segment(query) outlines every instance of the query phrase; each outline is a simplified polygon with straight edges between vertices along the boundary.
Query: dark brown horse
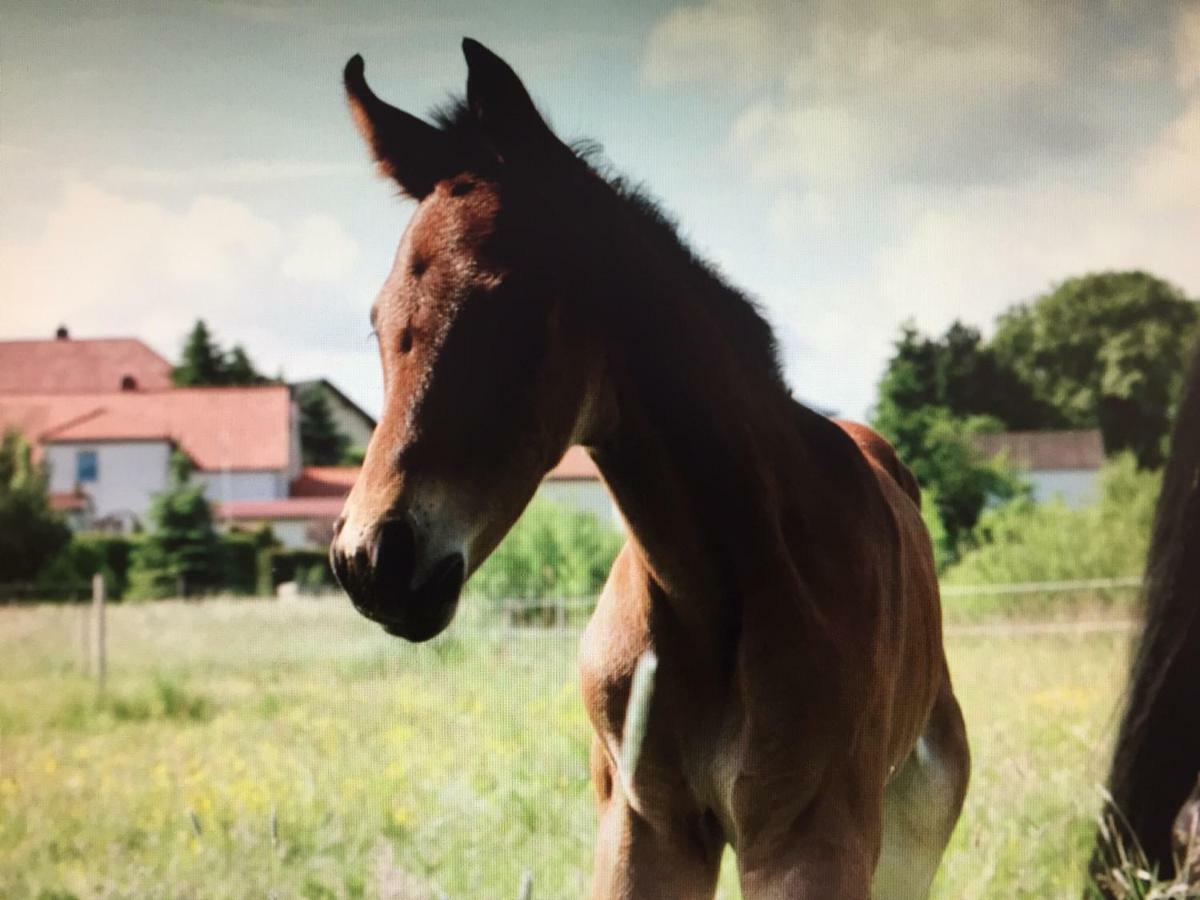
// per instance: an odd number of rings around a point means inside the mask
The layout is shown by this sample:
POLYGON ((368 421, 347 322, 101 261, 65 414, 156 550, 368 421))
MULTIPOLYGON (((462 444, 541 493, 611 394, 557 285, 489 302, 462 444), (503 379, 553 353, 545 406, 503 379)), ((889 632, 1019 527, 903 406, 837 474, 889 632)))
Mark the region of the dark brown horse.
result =
MULTIPOLYGON (((1187 834, 1200 806, 1200 793, 1193 795, 1193 804, 1182 810, 1200 775, 1200 345, 1194 352, 1187 386, 1176 421, 1156 513, 1144 584, 1145 624, 1136 649, 1109 781, 1115 810, 1106 811, 1117 826, 1118 837, 1141 848, 1148 862, 1169 878, 1175 871, 1177 859, 1187 848, 1172 846, 1172 833, 1187 834)), ((1094 874, 1102 874, 1110 867, 1112 850, 1102 839, 1092 862, 1094 874)), ((1194 880, 1200 888, 1200 859, 1195 859, 1194 880)))
POLYGON ((387 403, 330 551, 336 572, 359 610, 399 637, 425 641, 450 623, 463 581, 496 546, 569 445, 580 444, 593 456, 630 530, 580 646, 583 692, 595 732, 592 769, 600 807, 593 898, 711 898, 724 846, 733 846, 747 898, 924 898, 961 807, 968 771, 967 747, 943 652, 939 600, 929 539, 918 512, 915 482, 882 439, 858 425, 848 431, 794 402, 780 374, 771 330, 754 306, 690 253, 654 206, 618 179, 606 178, 550 131, 510 66, 476 42, 466 40, 467 98, 426 123, 379 100, 365 84, 361 58, 352 58, 344 73, 351 109, 382 171, 419 203, 372 313, 383 364, 387 403), (651 649, 660 661, 637 770, 621 771, 623 726, 635 664, 651 649))

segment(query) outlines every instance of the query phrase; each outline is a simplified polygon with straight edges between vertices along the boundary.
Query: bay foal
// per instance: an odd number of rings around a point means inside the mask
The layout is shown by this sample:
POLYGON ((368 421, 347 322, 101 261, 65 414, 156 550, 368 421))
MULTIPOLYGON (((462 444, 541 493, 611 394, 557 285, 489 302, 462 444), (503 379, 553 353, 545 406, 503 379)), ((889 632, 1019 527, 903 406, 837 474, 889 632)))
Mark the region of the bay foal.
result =
POLYGON ((923 898, 960 810, 969 768, 964 728, 947 673, 933 560, 912 477, 883 440, 862 426, 839 426, 793 401, 780 374, 771 330, 752 304, 691 254, 655 206, 618 179, 604 177, 548 128, 512 68, 477 42, 465 40, 468 76, 466 100, 439 112, 434 126, 384 103, 368 88, 359 56, 344 71, 351 110, 381 170, 418 204, 373 310, 386 390, 386 405, 330 548, 336 574, 360 611, 397 636, 420 641, 437 635, 453 618, 463 580, 480 565, 516 520, 546 473, 572 443, 587 447, 622 511, 629 533, 580 646, 583 693, 595 731, 592 769, 600 807, 593 898, 711 898, 724 846, 733 846, 747 898, 923 898), (647 731, 636 772, 620 772, 622 729, 634 665, 651 648, 660 660, 647 731))

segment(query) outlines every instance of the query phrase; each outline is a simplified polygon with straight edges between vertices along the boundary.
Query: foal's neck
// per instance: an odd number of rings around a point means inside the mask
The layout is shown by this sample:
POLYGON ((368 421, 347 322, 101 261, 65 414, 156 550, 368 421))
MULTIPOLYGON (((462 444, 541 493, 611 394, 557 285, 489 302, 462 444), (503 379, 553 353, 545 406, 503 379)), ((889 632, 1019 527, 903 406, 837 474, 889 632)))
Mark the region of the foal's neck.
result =
POLYGON ((614 266, 605 288, 611 303, 604 332, 606 347, 602 390, 616 414, 588 443, 629 527, 631 541, 657 593, 696 629, 736 628, 737 603, 756 579, 767 577, 784 552, 788 489, 805 457, 799 425, 806 412, 794 402, 775 370, 769 346, 745 346, 737 341, 747 322, 730 319, 755 313, 730 305, 745 302, 686 254, 665 262, 634 251, 614 266))

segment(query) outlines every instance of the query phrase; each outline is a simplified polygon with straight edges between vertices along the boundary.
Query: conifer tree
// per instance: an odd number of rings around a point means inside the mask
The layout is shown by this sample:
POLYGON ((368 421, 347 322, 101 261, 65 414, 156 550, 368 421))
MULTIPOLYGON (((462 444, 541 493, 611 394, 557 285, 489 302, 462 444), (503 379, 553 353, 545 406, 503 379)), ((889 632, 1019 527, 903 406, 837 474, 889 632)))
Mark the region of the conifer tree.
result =
POLYGON ((185 454, 177 450, 171 461, 171 484, 168 490, 156 496, 149 512, 150 527, 147 536, 136 552, 130 571, 130 598, 151 599, 173 596, 185 596, 213 588, 220 579, 220 550, 218 537, 214 529, 211 507, 204 495, 204 486, 191 482, 191 463, 185 454))

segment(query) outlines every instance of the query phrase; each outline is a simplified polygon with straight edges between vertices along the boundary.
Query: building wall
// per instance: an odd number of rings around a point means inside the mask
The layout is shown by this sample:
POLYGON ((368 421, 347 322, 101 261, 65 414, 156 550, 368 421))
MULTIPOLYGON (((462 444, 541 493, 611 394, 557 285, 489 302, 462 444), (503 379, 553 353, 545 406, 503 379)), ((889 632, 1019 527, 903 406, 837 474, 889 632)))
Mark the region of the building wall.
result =
POLYGON ((205 493, 209 500, 216 502, 279 499, 287 496, 289 480, 286 472, 271 470, 264 471, 241 471, 219 472, 207 471, 195 473, 194 477, 205 486, 205 493))
MULTIPOLYGON (((324 549, 322 543, 311 538, 312 521, 304 519, 274 519, 257 521, 240 520, 235 523, 239 529, 253 531, 264 526, 269 526, 275 539, 286 549, 324 549)), ((218 522, 223 531, 228 528, 228 523, 218 522)))
POLYGON ((605 524, 623 528, 622 520, 615 504, 601 482, 594 480, 557 480, 542 482, 536 496, 577 510, 593 513, 605 524))
POLYGON ((95 518, 132 515, 143 522, 154 495, 168 486, 171 445, 166 441, 131 441, 127 442, 57 443, 45 445, 45 458, 50 470, 50 490, 54 492, 70 492, 76 487, 77 457, 81 451, 95 451, 97 459, 97 480, 79 485, 93 498, 95 518))
POLYGON ((321 391, 327 402, 332 418, 338 429, 349 437, 351 446, 365 449, 369 442, 374 428, 357 409, 347 403, 334 391, 329 389, 320 381, 301 383, 308 387, 315 387, 321 391))
POLYGON ((1031 483, 1033 490, 1033 498, 1038 502, 1047 502, 1058 496, 1069 507, 1076 508, 1090 504, 1099 499, 1099 470, 1084 469, 1086 470, 1065 470, 1031 471, 1022 474, 1031 483))

